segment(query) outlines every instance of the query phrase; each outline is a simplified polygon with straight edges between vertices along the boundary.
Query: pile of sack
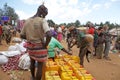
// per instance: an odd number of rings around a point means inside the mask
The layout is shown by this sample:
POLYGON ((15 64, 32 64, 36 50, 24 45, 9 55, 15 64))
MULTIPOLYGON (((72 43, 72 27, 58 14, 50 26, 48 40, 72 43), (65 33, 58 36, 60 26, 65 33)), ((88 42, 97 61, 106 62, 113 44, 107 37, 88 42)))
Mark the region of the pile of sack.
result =
POLYGON ((11 70, 24 69, 29 69, 30 63, 30 59, 28 53, 24 53, 26 52, 26 48, 23 47, 25 43, 25 41, 20 42, 22 43, 17 43, 14 45, 9 46, 8 50, 6 51, 0 51, 0 64, 4 72, 5 71, 11 70))

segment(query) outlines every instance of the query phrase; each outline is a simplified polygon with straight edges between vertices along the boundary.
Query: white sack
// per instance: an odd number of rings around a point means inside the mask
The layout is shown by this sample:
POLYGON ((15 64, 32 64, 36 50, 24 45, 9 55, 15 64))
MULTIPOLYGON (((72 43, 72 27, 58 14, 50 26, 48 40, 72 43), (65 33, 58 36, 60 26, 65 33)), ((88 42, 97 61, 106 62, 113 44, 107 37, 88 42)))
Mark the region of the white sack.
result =
POLYGON ((26 51, 26 47, 25 49, 22 44, 16 44, 15 46, 17 47, 17 51, 18 50, 21 52, 25 52, 26 51))
POLYGON ((18 50, 16 46, 12 46, 12 45, 8 47, 8 51, 14 51, 18 50))
POLYGON ((8 58, 5 56, 0 54, 0 66, 2 64, 6 64, 8 62, 8 58))
POLYGON ((16 55, 20 55, 22 53, 19 51, 1 51, 0 53, 8 57, 12 57, 16 55))
POLYGON ((29 69, 30 65, 30 58, 28 54, 25 54, 20 57, 18 67, 21 67, 19 68, 26 70, 24 69, 29 69))

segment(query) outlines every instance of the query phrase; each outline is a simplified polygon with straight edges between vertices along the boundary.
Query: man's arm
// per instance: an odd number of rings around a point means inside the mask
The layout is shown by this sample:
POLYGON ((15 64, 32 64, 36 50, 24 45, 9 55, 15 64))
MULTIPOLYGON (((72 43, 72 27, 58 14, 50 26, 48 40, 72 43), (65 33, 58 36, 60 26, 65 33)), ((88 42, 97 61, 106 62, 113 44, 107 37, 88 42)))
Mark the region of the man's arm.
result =
POLYGON ((46 34, 46 40, 45 47, 46 49, 51 39, 52 35, 50 31, 47 31, 46 34))
POLYGON ((70 55, 71 55, 73 54, 69 52, 64 48, 62 49, 61 50, 70 55))

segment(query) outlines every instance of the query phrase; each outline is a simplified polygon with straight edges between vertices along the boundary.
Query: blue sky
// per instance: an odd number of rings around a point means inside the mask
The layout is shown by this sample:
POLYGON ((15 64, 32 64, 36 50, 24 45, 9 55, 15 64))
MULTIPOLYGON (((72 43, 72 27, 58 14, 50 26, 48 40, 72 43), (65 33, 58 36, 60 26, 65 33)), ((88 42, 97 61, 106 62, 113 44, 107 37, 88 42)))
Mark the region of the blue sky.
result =
POLYGON ((4 0, 0 0, 0 8, 2 8, 5 3, 8 3, 8 5, 14 8, 16 13, 19 15, 20 19, 26 19, 34 15, 36 12, 39 5, 42 4, 43 1, 45 2, 45 5, 48 9, 48 16, 47 14, 46 19, 52 19, 55 23, 60 24, 58 23, 63 23, 76 22, 74 21, 78 20, 82 23, 80 24, 84 24, 88 21, 90 21, 94 23, 97 23, 109 21, 112 23, 115 23, 120 24, 120 0, 4 0))

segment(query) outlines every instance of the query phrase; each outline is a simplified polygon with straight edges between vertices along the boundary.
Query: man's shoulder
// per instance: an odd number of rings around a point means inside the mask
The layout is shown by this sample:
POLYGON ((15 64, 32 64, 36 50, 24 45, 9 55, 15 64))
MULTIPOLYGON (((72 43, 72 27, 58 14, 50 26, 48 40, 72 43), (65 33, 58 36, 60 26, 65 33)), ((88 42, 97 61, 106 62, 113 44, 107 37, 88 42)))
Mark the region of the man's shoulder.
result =
POLYGON ((44 21, 45 19, 40 17, 36 17, 32 19, 35 19, 33 20, 40 21, 44 21))
POLYGON ((38 17, 31 18, 33 17, 29 18, 24 22, 27 22, 35 20, 39 21, 40 20, 46 20, 44 18, 38 17))

